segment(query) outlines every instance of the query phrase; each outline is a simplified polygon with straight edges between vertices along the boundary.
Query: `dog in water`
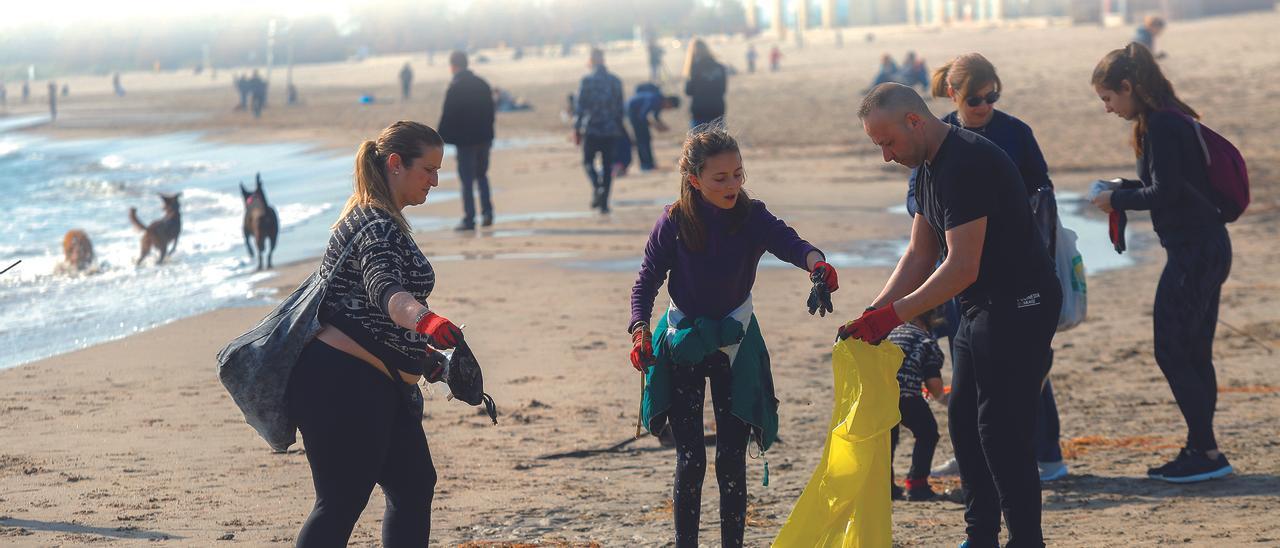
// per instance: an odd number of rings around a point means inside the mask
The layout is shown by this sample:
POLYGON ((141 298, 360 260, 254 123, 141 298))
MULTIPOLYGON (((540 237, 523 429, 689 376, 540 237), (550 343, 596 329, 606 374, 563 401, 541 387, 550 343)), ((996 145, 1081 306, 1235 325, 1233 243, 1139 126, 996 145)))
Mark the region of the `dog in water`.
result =
POLYGON ((148 255, 154 246, 160 254, 156 264, 162 263, 165 258, 175 250, 181 229, 181 219, 179 209, 180 192, 176 194, 159 194, 164 204, 165 214, 158 220, 154 221, 148 225, 144 225, 138 218, 136 208, 130 208, 129 217, 134 226, 144 232, 141 241, 141 252, 136 264, 140 264, 148 255))
POLYGON ((245 208, 243 228, 244 241, 249 253, 250 259, 254 258, 254 247, 249 243, 252 235, 257 247, 258 271, 263 269, 263 254, 266 253, 266 265, 268 269, 272 268, 272 256, 277 242, 279 225, 277 215, 274 209, 268 205, 261 180, 260 173, 256 174, 256 188, 251 192, 245 189, 242 182, 240 186, 245 208), (265 241, 270 239, 270 250, 266 249, 265 241))
POLYGON ((58 271, 62 273, 78 273, 87 271, 91 268, 95 260, 93 246, 86 232, 80 229, 72 229, 65 234, 62 244, 64 255, 64 262, 58 266, 58 271))

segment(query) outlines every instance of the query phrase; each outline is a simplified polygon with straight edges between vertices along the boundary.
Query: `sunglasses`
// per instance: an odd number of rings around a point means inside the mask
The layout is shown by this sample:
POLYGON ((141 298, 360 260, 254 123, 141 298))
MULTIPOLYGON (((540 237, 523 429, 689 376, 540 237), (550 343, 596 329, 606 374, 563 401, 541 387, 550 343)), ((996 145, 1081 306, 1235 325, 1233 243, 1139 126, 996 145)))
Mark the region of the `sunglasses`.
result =
POLYGON ((988 104, 994 105, 1000 98, 1000 93, 997 91, 993 91, 982 97, 969 97, 964 100, 969 107, 979 107, 984 101, 988 104))

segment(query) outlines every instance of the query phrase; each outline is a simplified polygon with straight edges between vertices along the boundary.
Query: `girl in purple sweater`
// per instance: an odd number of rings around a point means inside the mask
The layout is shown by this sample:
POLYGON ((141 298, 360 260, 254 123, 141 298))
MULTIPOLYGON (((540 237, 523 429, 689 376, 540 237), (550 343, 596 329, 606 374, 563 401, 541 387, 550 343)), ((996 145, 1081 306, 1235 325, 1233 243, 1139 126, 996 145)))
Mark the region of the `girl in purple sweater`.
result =
POLYGON ((819 251, 744 191, 745 175, 737 141, 721 127, 702 126, 693 130, 685 141, 679 166, 682 177, 680 199, 666 208, 650 235, 631 299, 632 365, 651 379, 644 402, 647 427, 656 434, 668 421, 678 450, 673 500, 677 547, 697 546, 702 482, 706 467, 702 413, 706 381, 710 379, 716 426, 716 472, 719 485, 722 546, 742 545, 746 505, 745 459, 748 440, 755 440, 763 451, 776 438, 777 418, 767 354, 752 312, 750 298, 759 260, 766 251, 811 273, 810 313, 831 311, 830 293, 838 288, 836 271, 819 251), (655 338, 649 325, 655 298, 669 273, 671 305, 660 315, 659 332, 655 338))

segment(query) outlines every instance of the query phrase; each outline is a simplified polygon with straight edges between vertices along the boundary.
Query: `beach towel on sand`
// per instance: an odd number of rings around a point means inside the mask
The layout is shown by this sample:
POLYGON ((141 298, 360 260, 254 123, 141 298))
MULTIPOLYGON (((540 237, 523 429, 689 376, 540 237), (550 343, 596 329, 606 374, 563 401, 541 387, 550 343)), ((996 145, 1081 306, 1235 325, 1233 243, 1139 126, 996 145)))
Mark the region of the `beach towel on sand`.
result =
POLYGON ((903 360, 903 352, 893 344, 873 345, 851 338, 834 344, 832 360, 834 379, 835 403, 821 460, 774 542, 774 547, 892 547, 890 441, 890 431, 899 421, 897 372, 903 360))

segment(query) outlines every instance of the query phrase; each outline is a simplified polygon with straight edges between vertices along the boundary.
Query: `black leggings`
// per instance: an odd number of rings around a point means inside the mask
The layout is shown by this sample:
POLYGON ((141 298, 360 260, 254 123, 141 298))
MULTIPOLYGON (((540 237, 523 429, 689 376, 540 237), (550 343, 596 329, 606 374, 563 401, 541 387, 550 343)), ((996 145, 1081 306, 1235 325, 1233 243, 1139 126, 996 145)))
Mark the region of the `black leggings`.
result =
POLYGON ((706 469, 706 455, 703 430, 703 407, 706 379, 710 379, 716 430, 716 448, 715 467, 720 493, 721 545, 735 547, 743 544, 747 498, 745 466, 749 429, 743 421, 731 413, 732 378, 728 357, 719 350, 695 366, 673 366, 672 377, 673 397, 668 416, 676 445, 677 459, 673 500, 677 548, 698 547, 702 484, 706 469))
POLYGON ((1158 283, 1153 314, 1155 359, 1167 380, 1188 428, 1186 447, 1202 452, 1217 449, 1213 426, 1217 395, 1217 387, 1212 351, 1218 315, 1221 287, 1228 276, 1232 261, 1231 243, 1225 227, 1210 236, 1182 244, 1166 246, 1168 261, 1158 283))
POLYGON ((1061 308, 1062 294, 1055 281, 1048 288, 1026 298, 1021 309, 1011 301, 989 305, 988 309, 965 315, 955 339, 949 428, 965 494, 967 536, 974 548, 997 546, 1002 511, 1009 531, 1009 547, 1044 547, 1041 526, 1041 493, 1033 440, 1042 379, 1048 374, 1051 343, 1061 308))
POLYGON ((914 396, 900 396, 899 401, 901 424, 891 430, 891 460, 898 444, 900 427, 904 426, 911 431, 914 438, 911 466, 906 477, 913 480, 928 478, 934 453, 940 437, 936 420, 925 398, 914 396))
POLYGON ((392 381, 369 364, 316 340, 303 350, 289 383, 289 413, 302 434, 317 496, 314 507, 297 538, 297 547, 344 547, 376 484, 382 486, 386 501, 381 535, 384 547, 426 546, 430 536, 430 509, 437 478, 421 422, 410 418, 392 381))

